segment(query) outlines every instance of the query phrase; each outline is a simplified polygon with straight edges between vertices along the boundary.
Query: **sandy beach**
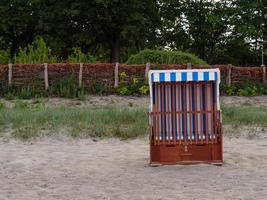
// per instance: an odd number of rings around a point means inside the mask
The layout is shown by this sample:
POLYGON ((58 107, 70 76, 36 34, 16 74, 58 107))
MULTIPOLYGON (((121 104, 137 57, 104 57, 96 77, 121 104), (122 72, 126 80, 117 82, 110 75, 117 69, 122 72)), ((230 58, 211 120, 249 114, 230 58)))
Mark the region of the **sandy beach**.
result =
POLYGON ((0 200, 7 200, 43 200, 56 200, 60 199, 69 200, 102 199, 214 199, 266 199, 267 193, 267 139, 255 139, 251 140, 243 138, 224 138, 224 166, 203 165, 181 166, 177 165, 171 166, 150 167, 148 164, 149 160, 148 142, 144 139, 138 139, 126 141, 120 141, 116 139, 109 139, 97 141, 87 140, 77 140, 67 139, 63 141, 46 138, 32 143, 19 141, 0 142, 0 200))

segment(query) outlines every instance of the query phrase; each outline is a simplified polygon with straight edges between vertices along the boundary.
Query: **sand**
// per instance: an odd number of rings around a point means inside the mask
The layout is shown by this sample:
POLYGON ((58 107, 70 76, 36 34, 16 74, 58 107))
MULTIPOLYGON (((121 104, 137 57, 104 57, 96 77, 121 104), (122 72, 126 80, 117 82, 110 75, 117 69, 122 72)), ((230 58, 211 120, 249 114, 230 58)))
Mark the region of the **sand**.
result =
MULTIPOLYGON (((96 106, 105 106, 109 105, 118 106, 131 106, 148 107, 149 103, 149 96, 126 96, 110 95, 104 96, 88 95, 85 100, 81 101, 73 99, 59 98, 43 98, 39 100, 47 107, 56 106, 81 107, 96 106)), ((221 102, 226 105, 231 105, 231 106, 235 105, 237 106, 243 104, 247 105, 260 106, 267 106, 267 95, 263 96, 246 97, 234 96, 224 96, 220 97, 221 102)), ((8 101, 4 99, 0 99, 0 102, 4 103, 6 107, 12 107, 16 104, 17 100, 8 101)), ((19 100, 33 105, 35 100, 19 100)))
MULTIPOLYGON (((54 139, 50 138, 43 138, 33 142, 23 142, 12 139, 6 142, 0 140, 0 200, 58 200, 119 199, 205 199, 267 199, 267 144, 266 129, 260 129, 262 137, 252 133, 253 137, 244 136, 244 131, 251 135, 249 131, 242 130, 243 137, 236 138, 224 137, 224 166, 202 165, 182 166, 178 165, 170 166, 150 167, 148 164, 149 160, 148 141, 144 139, 140 139, 125 141, 120 141, 116 139, 107 139, 98 141, 86 140, 76 140, 69 138, 54 139)), ((71 100, 57 98, 45 99, 41 101, 47 106, 69 106, 78 107, 114 105, 125 105, 146 107, 149 103, 149 97, 122 97, 112 95, 108 96, 89 96, 86 101, 71 100)), ((267 106, 267 95, 258 97, 221 97, 222 102, 227 105, 235 105, 246 104, 267 106)), ((16 101, 8 101, 3 100, 7 107, 13 107, 16 101)))
POLYGON ((107 139, 96 142, 89 140, 76 140, 68 139, 64 141, 45 138, 32 143, 19 141, 0 142, 0 200, 27 200, 58 200, 113 199, 117 200, 122 199, 238 199, 266 199, 267 193, 267 139, 255 139, 251 140, 243 138, 234 139, 224 138, 224 154, 225 162, 223 166, 203 165, 181 166, 177 165, 171 166, 149 167, 148 162, 148 142, 144 139, 138 139, 127 141, 120 141, 116 139, 107 139))

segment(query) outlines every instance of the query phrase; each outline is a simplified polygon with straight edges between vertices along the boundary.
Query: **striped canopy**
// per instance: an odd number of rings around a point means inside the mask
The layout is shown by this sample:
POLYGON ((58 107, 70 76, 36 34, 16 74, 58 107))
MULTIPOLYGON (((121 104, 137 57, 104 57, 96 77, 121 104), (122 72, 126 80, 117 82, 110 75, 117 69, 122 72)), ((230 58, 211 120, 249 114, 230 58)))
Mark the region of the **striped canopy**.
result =
POLYGON ((149 74, 149 78, 150 82, 172 82, 191 81, 220 81, 219 78, 220 77, 219 74, 220 73, 219 69, 193 69, 191 70, 150 70, 149 74))
POLYGON ((150 111, 154 114, 150 119, 150 125, 158 130, 155 133, 157 133, 156 139, 172 140, 175 138, 178 140, 186 138, 187 140, 204 139, 209 138, 211 141, 215 137, 211 135, 214 133, 213 127, 215 110, 220 110, 219 101, 219 93, 220 73, 219 69, 192 69, 190 70, 150 70, 149 73, 150 97, 150 111))

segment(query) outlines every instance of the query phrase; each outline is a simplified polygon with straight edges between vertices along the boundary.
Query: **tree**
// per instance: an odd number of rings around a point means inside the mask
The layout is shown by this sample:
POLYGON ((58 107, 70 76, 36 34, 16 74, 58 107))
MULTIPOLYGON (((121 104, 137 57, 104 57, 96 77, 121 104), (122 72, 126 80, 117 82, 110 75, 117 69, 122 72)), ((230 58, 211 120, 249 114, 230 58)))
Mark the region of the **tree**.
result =
POLYGON ((232 21, 233 27, 234 27, 230 38, 237 38, 244 41, 245 43, 249 45, 250 49, 257 58, 253 63, 259 65, 261 60, 261 51, 262 45, 265 40, 266 43, 267 35, 267 17, 266 12, 267 6, 265 5, 263 0, 253 0, 247 1, 237 0, 233 2, 233 3, 236 8, 235 10, 235 14, 232 21))
POLYGON ((182 5, 183 5, 182 1, 170 0, 161 0, 159 1, 160 7, 161 25, 159 28, 160 35, 159 39, 160 41, 159 45, 163 47, 167 47, 171 49, 178 50, 187 50, 190 48, 190 44, 191 40, 189 34, 186 32, 185 27, 185 20, 183 14, 184 9, 182 5))
POLYGON ((2 0, 0 3, 0 35, 2 36, 2 40, 0 37, 1 49, 9 49, 11 57, 12 58, 19 47, 27 44, 33 41, 38 23, 39 17, 39 0, 2 0))
POLYGON ((83 53, 95 55, 102 61, 118 62, 127 60, 130 55, 146 48, 153 49, 163 49, 180 50, 193 53, 210 63, 232 63, 248 65, 260 64, 260 52, 263 40, 267 48, 267 2, 263 0, 251 0, 247 1, 241 0, 222 0, 218 1, 208 0, 199 0, 195 1, 189 0, 124 0, 66 0, 62 1, 54 0, 0 0, 0 50, 9 50, 12 58, 20 47, 24 47, 31 43, 36 35, 41 35, 54 54, 65 59, 73 52, 74 47, 80 48, 83 53))
POLYGON ((150 38, 156 35, 155 28, 159 22, 158 9, 156 0, 131 0, 127 1, 109 0, 95 0, 85 5, 82 1, 76 8, 77 12, 76 19, 78 18, 77 22, 85 31, 94 32, 95 40, 104 46, 109 49, 110 57, 110 62, 118 62, 120 59, 121 48, 127 46, 138 50, 144 47, 149 42, 150 38), (83 14, 83 19, 79 18, 82 9, 84 9, 91 11, 83 14))
POLYGON ((221 2, 203 1, 187 1, 183 4, 185 19, 185 28, 191 39, 191 48, 194 53, 199 56, 203 59, 208 61, 209 63, 213 61, 214 53, 216 49, 216 45, 224 38, 226 34, 229 29, 229 18, 228 14, 229 4, 225 2, 221 2))

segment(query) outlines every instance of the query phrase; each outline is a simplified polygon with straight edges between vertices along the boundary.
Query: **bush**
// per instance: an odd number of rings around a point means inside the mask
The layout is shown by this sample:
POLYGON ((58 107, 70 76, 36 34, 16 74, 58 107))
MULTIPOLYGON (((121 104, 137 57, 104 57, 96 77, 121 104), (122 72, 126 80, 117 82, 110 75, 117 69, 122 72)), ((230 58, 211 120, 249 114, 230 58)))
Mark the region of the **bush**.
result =
POLYGON ((73 54, 69 55, 68 59, 67 60, 68 62, 73 63, 77 63, 81 62, 86 63, 97 63, 96 58, 89 54, 86 54, 82 52, 81 51, 79 48, 74 48, 74 50, 73 54))
POLYGON ((10 85, 0 84, 0 96, 5 98, 8 100, 12 100, 16 98, 23 99, 28 99, 36 97, 40 97, 45 95, 44 92, 41 87, 39 87, 36 85, 24 84, 26 85, 13 85, 15 84, 10 85))
POLYGON ((57 58, 51 54, 51 50, 46 44, 42 38, 38 36, 33 42, 33 43, 24 48, 20 48, 19 51, 18 55, 15 58, 15 63, 18 64, 36 64, 49 63, 53 63, 57 62, 57 58))
POLYGON ((0 85, 0 97, 4 97, 8 100, 19 99, 29 99, 43 97, 48 97, 46 96, 55 97, 74 98, 80 100, 85 100, 86 96, 85 91, 83 87, 79 87, 77 81, 75 74, 69 74, 67 75, 62 77, 51 84, 48 91, 43 90, 43 88, 37 85, 22 85, 24 86, 16 85, 0 85))
POLYGON ((117 89, 117 94, 122 96, 129 95, 134 95, 138 94, 140 95, 144 95, 148 94, 149 90, 148 82, 146 80, 138 78, 133 78, 132 82, 130 83, 129 84, 126 80, 128 76, 127 75, 125 72, 122 72, 120 75, 120 81, 119 85, 117 89))
POLYGON ((8 64, 9 60, 9 55, 8 51, 2 50, 0 50, 0 64, 8 64))
POLYGON ((4 102, 0 102, 0 110, 5 108, 5 103, 4 102))
POLYGON ((206 64, 206 62, 196 56, 192 54, 179 51, 170 51, 150 50, 144 50, 142 51, 141 51, 137 54, 131 56, 126 63, 129 64, 143 64, 147 63, 160 64, 183 64, 187 63, 198 64, 206 64))
POLYGON ((67 98, 76 98, 82 100, 86 99, 85 98, 85 95, 84 88, 80 88, 78 85, 77 80, 75 74, 71 74, 63 77, 61 77, 61 79, 56 80, 58 81, 53 82, 49 88, 49 92, 50 96, 55 96, 67 98))
POLYGON ((108 88, 106 84, 101 83, 94 81, 90 84, 90 87, 88 88, 88 92, 92 94, 95 94, 100 95, 104 94, 108 92, 108 88))
POLYGON ((248 85, 237 85, 227 86, 226 84, 222 83, 220 85, 220 90, 221 94, 231 96, 235 95, 242 96, 251 96, 262 95, 266 95, 267 93, 267 85, 262 84, 248 85))

